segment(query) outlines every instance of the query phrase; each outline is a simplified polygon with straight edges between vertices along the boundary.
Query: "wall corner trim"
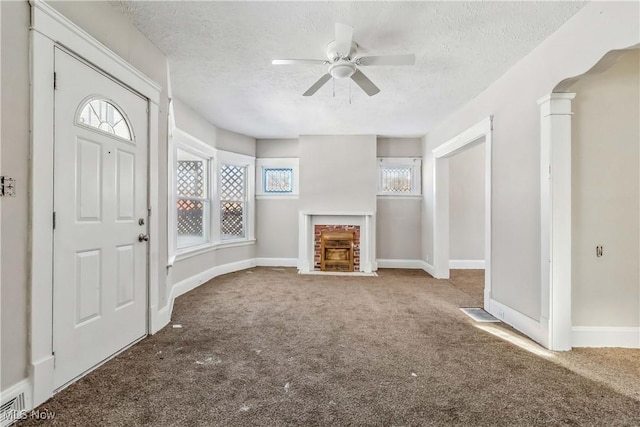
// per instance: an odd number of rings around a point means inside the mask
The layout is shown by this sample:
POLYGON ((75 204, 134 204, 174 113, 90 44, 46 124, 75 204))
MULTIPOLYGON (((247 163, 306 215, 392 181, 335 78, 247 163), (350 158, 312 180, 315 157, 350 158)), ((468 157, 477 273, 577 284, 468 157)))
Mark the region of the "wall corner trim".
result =
POLYGON ((510 307, 507 306, 491 298, 489 302, 488 312, 505 323, 526 335, 546 348, 548 348, 549 343, 548 332, 548 325, 543 321, 538 321, 527 316, 510 307))

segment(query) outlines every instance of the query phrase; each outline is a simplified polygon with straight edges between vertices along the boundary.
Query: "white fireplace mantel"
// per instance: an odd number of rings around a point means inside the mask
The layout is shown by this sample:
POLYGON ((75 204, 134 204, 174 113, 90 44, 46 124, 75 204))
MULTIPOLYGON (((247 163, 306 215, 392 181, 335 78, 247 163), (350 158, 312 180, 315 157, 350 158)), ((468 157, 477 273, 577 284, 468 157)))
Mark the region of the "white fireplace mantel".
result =
POLYGON ((354 225, 360 227, 360 272, 367 273, 371 273, 377 270, 377 265, 375 259, 375 232, 376 228, 375 217, 375 212, 365 211, 299 211, 299 246, 298 269, 300 273, 308 273, 313 271, 314 261, 314 225, 354 225))

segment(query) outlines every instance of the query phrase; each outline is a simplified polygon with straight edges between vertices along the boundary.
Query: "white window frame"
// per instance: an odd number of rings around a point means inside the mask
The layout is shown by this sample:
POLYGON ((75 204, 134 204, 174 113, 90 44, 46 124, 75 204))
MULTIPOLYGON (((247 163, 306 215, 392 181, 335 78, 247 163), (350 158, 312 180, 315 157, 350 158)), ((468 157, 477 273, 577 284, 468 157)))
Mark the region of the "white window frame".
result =
POLYGON ((378 164, 378 196, 407 197, 422 197, 421 180, 422 160, 419 158, 398 157, 396 158, 387 157, 383 158, 377 158, 378 164), (411 192, 404 192, 382 191, 382 169, 385 168, 395 168, 393 167, 402 168, 411 167, 411 192))
POLYGON ((169 233, 170 244, 173 254, 178 257, 185 254, 211 247, 215 243, 212 237, 213 224, 212 220, 215 203, 214 192, 213 188, 215 181, 212 177, 216 174, 215 161, 217 156, 216 149, 191 135, 175 127, 173 131, 172 144, 169 155, 169 179, 170 183, 169 194, 169 220, 170 228, 169 233), (209 202, 209 213, 203 220, 204 224, 205 242, 181 248, 178 248, 177 223, 177 214, 176 209, 178 196, 177 193, 177 178, 176 174, 177 166, 177 149, 191 153, 208 160, 207 165, 207 198, 209 202))
POLYGON ((169 206, 174 207, 168 209, 169 267, 175 262, 221 248, 255 244, 255 157, 234 153, 217 149, 186 132, 178 128, 172 127, 168 163, 168 182, 169 206), (210 208, 209 218, 206 225, 209 232, 208 242, 201 244, 179 249, 177 247, 177 213, 175 207, 177 203, 176 181, 177 153, 178 148, 209 158, 208 188, 210 208), (221 239, 220 226, 220 214, 219 173, 222 163, 246 167, 246 197, 245 238, 221 239))
POLYGON ((256 199, 295 199, 299 197, 299 158, 258 158, 256 161, 256 170, 255 174, 256 178, 256 199), (284 193, 266 192, 264 178, 266 169, 291 169, 293 177, 292 187, 292 191, 284 193))
POLYGON ((218 245, 226 246, 244 243, 255 243, 255 157, 226 151, 218 150, 216 173, 215 197, 214 198, 216 207, 212 209, 212 220, 216 226, 213 229, 214 238, 218 245), (222 238, 221 233, 221 224, 220 207, 221 203, 220 194, 220 172, 223 165, 230 165, 245 168, 245 208, 243 214, 244 228, 245 232, 243 237, 233 238, 222 238))

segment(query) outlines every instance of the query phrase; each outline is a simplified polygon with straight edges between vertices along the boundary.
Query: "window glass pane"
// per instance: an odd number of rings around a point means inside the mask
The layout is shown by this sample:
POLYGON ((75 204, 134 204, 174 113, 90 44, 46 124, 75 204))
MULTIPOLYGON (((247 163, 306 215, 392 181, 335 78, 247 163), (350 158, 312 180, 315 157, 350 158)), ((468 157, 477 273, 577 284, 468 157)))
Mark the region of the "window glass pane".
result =
POLYGON ((124 118, 124 115, 120 112, 116 106, 105 100, 99 99, 95 99, 88 102, 84 105, 78 118, 78 123, 87 126, 92 127, 104 133, 114 135, 132 141, 132 134, 128 124, 124 118))
POLYGON ((198 198, 207 198, 207 182, 206 178, 207 166, 207 160, 185 151, 178 149, 177 154, 176 187, 178 197, 179 196, 198 198))
POLYGON ((221 200, 237 200, 241 201, 244 200, 244 195, 245 187, 244 183, 245 179, 245 167, 230 165, 222 165, 220 173, 221 175, 221 200))
POLYGON ((244 237, 244 202, 221 202, 221 236, 223 239, 244 237))
POLYGON ((205 220, 206 216, 205 211, 208 206, 207 202, 178 198, 177 201, 177 245, 179 249, 197 244, 205 243, 207 240, 205 233, 205 220))
POLYGON ((381 167, 380 171, 381 177, 381 192, 410 193, 412 190, 411 180, 412 172, 412 167, 381 167))
POLYGON ((221 228, 220 230, 222 239, 235 238, 241 238, 245 236, 244 231, 245 199, 245 183, 246 167, 223 164, 220 170, 220 196, 221 202, 220 206, 221 222, 221 228))
POLYGON ((289 193, 293 191, 293 170, 289 168, 264 168, 264 193, 289 193))

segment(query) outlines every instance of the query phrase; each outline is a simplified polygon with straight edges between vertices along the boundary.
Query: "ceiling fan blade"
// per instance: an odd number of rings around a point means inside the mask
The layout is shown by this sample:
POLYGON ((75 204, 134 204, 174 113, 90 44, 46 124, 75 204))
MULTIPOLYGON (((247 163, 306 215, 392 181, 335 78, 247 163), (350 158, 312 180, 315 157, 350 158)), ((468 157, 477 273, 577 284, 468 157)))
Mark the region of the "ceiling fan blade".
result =
POLYGON ((314 94, 325 84, 331 79, 331 75, 327 73, 327 74, 324 75, 306 91, 303 95, 304 96, 310 96, 314 94))
POLYGON ((372 96, 380 92, 380 89, 367 77, 359 70, 356 71, 351 77, 352 80, 356 82, 357 85, 360 86, 367 95, 372 96))
POLYGON ((351 50, 353 35, 353 28, 347 24, 335 23, 335 50, 342 56, 349 56, 351 50))
POLYGON ((303 59, 276 59, 272 61, 273 66, 274 65, 284 65, 307 64, 326 64, 329 62, 325 60, 303 59))
POLYGON ((365 66, 376 65, 415 65, 415 54, 401 54, 399 55, 368 56, 359 58, 355 61, 359 65, 365 66))

